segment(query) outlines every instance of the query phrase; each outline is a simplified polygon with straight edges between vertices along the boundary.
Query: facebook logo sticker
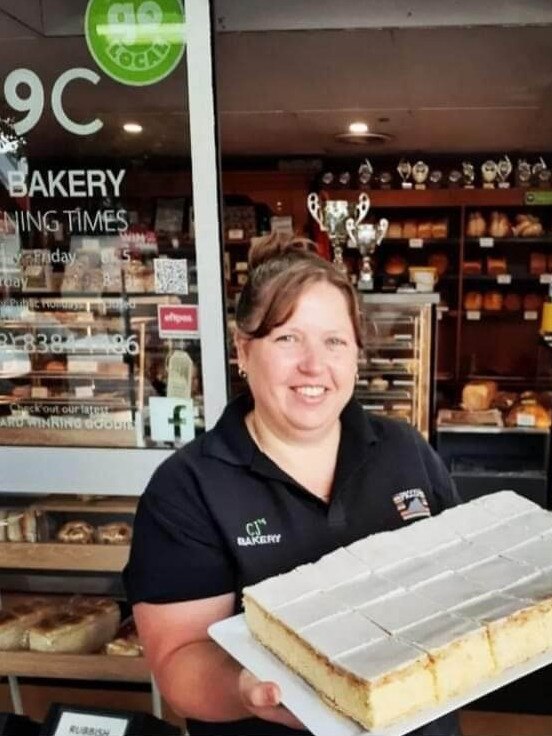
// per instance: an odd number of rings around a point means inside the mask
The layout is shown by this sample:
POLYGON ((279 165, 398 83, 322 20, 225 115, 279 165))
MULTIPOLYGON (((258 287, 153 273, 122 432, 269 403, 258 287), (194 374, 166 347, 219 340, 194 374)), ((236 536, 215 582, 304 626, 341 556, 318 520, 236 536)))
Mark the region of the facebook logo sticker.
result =
POLYGON ((160 397, 150 397, 149 402, 151 440, 158 442, 171 442, 179 445, 191 441, 195 436, 193 401, 189 399, 160 397))

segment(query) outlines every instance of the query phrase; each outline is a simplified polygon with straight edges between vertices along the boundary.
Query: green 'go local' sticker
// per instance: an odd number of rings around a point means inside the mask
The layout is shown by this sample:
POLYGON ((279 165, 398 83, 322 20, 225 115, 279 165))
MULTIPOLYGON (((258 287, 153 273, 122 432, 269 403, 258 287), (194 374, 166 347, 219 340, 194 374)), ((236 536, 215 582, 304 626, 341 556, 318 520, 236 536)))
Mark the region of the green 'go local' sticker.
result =
POLYGON ((132 0, 124 2, 113 0, 89 0, 85 18, 85 36, 90 51, 98 66, 108 75, 117 81, 127 85, 143 86, 153 84, 168 76, 180 62, 185 46, 185 17, 181 0, 132 0))

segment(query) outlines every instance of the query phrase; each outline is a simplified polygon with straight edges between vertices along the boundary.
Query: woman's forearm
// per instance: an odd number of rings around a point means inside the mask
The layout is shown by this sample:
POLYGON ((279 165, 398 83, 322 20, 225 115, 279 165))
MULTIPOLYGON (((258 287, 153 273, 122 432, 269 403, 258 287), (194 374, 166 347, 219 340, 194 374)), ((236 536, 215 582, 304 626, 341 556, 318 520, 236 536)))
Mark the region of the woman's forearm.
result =
POLYGON ((239 695, 238 682, 242 667, 214 642, 203 641, 189 644, 169 655, 155 674, 157 683, 165 700, 178 715, 203 721, 229 721, 253 716, 243 705, 239 695))

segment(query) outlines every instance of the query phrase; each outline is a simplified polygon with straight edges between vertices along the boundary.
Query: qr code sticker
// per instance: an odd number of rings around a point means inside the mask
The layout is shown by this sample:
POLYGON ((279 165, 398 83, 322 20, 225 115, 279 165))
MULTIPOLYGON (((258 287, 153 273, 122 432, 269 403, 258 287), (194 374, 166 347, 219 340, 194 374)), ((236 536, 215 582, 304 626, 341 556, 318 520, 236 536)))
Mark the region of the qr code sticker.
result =
POLYGON ((186 295, 188 294, 188 272, 186 259, 177 259, 159 258, 154 260, 154 287, 156 293, 186 295))

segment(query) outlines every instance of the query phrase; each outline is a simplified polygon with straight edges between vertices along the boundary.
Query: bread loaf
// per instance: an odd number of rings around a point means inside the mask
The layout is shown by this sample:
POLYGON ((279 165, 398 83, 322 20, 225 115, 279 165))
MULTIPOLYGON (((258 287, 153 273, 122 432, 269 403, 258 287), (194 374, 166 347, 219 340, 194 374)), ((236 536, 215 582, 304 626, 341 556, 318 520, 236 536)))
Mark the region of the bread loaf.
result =
POLYGON ((403 228, 401 222, 390 222, 388 228, 387 233, 385 237, 395 239, 403 237, 403 228))
POLYGON ((432 223, 428 221, 425 221, 418 223, 417 230, 417 238, 428 239, 432 238, 432 234, 433 232, 432 227, 432 223))
POLYGON ((464 309, 468 311, 477 311, 481 310, 483 302, 483 297, 480 292, 470 291, 465 294, 463 304, 464 302, 464 309))
POLYGON ((466 233, 468 237, 481 237, 485 235, 487 227, 486 222, 482 215, 480 211, 477 211, 469 214, 468 221, 466 228, 466 233))
POLYGON ((444 253, 434 253, 429 256, 428 261, 428 265, 436 269, 436 272, 439 277, 445 274, 448 268, 449 262, 448 256, 444 253))
POLYGON ((504 274, 507 272, 507 266, 506 259, 502 257, 496 257, 489 256, 487 259, 487 271, 488 275, 494 276, 504 274))
POLYGON ((384 265, 384 270, 386 274, 395 276, 405 273, 408 266, 407 262, 402 256, 395 255, 388 258, 384 265))
POLYGON ((496 291, 491 291, 484 294, 483 299, 483 309, 489 311, 501 311, 503 304, 503 296, 500 292, 496 291))
POLYGON ((446 238, 448 235, 448 220, 437 220, 432 223, 432 237, 436 239, 442 238, 446 238))
POLYGON ((523 309, 526 311, 538 311, 541 307, 543 302, 543 298, 540 294, 534 293, 529 293, 524 296, 523 301, 523 309))
POLYGON ((512 407, 506 418, 506 426, 519 426, 543 428, 549 428, 551 425, 550 413, 533 397, 523 397, 523 394, 520 401, 512 407))
POLYGON ((139 640, 134 620, 131 618, 123 622, 120 627, 115 639, 107 643, 105 650, 108 655, 134 657, 143 655, 143 648, 139 640))
POLYGON ((71 544, 93 544, 95 531, 93 526, 84 521, 75 521, 77 520, 68 522, 61 527, 57 534, 58 541, 71 544))
POLYGON ((480 275, 482 271, 482 264, 481 260, 468 260, 463 262, 462 266, 462 270, 465 275, 480 275))
POLYGON ((495 211, 491 213, 491 218, 489 228, 489 233, 492 238, 499 238, 506 237, 511 235, 512 229, 508 218, 505 213, 495 211))
POLYGON ((547 271, 547 258, 545 254, 540 252, 534 252, 530 254, 529 269, 530 275, 541 275, 547 271))
POLYGON ((116 522, 97 527, 97 541, 102 544, 121 545, 129 545, 132 537, 132 528, 127 522, 116 522))
POLYGON ((403 227, 403 237, 409 239, 418 237, 418 227, 416 221, 412 220, 405 220, 403 227))
POLYGON ((29 630, 29 648, 33 651, 67 653, 91 653, 100 650, 106 643, 114 638, 120 623, 120 612, 116 603, 108 599, 101 599, 97 601, 83 600, 71 604, 66 612, 60 613, 46 618, 29 630))
POLYGON ((469 411, 477 411, 489 409, 497 393, 497 384, 493 381, 472 381, 465 385, 462 392, 462 404, 463 408, 469 411))
POLYGON ((0 651, 15 651, 28 649, 29 645, 29 629, 54 610, 55 605, 41 600, 37 600, 29 603, 24 603, 14 606, 9 611, 0 611, 0 651))

